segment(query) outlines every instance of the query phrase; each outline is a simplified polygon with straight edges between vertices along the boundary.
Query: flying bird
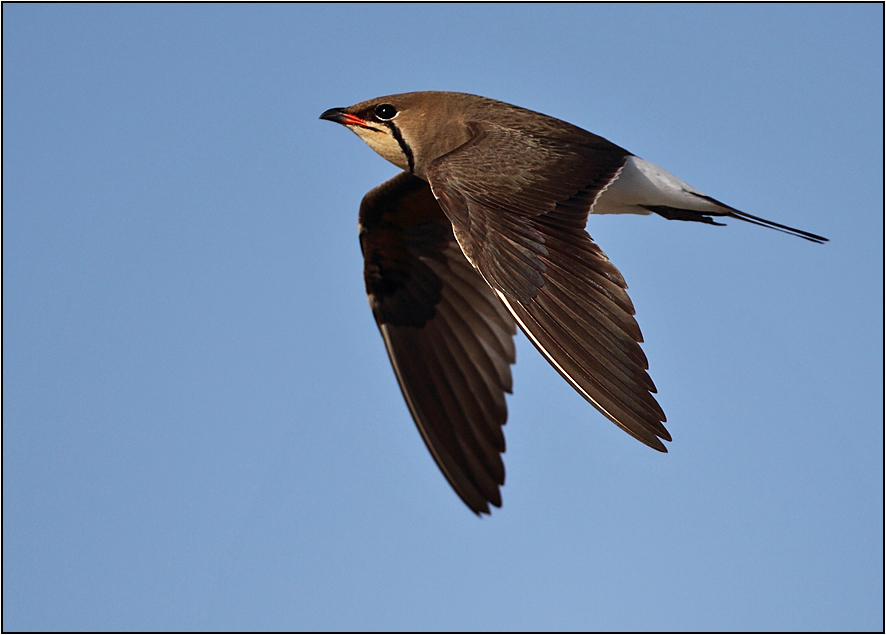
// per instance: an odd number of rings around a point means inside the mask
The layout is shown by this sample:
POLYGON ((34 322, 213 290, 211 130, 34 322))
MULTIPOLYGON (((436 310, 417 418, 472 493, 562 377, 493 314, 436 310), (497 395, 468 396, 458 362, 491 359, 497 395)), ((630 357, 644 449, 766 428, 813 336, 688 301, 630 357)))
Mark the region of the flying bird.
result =
POLYGON ((518 325, 550 364, 590 403, 615 424, 646 445, 665 453, 670 437, 641 346, 642 337, 622 275, 584 230, 589 214, 654 213, 669 219, 723 225, 714 219, 733 218, 782 231, 821 244, 826 238, 748 214, 713 199, 661 168, 596 135, 556 118, 484 97, 455 92, 415 92, 376 98, 345 108, 329 108, 319 118, 342 124, 403 172, 367 193, 360 206, 359 229, 368 299, 407 405, 431 454, 455 492, 478 515, 501 505, 500 486, 505 483, 503 426, 507 418, 505 395, 513 389, 510 367, 515 361, 514 336, 518 325))

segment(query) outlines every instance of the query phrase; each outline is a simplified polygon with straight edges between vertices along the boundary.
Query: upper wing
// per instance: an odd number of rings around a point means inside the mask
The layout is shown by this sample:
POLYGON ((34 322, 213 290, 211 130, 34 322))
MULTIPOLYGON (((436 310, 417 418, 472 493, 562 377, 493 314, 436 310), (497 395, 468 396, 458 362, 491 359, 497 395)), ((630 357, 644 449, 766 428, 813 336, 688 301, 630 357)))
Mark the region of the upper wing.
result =
POLYGON ((404 396, 420 432, 435 461, 459 496, 476 513, 489 512, 488 504, 501 505, 499 486, 504 483, 504 467, 500 455, 506 449, 502 429, 507 417, 505 395, 512 387, 510 366, 515 360, 513 337, 516 331, 514 321, 489 287, 466 260, 454 239, 451 225, 431 193, 428 183, 404 172, 366 194, 360 208, 360 240, 365 262, 364 274, 369 301, 404 396))
POLYGON ((667 450, 660 439, 672 439, 663 425, 666 416, 652 395, 656 388, 647 373, 648 363, 639 345, 642 338, 622 276, 584 230, 591 204, 617 175, 629 153, 597 136, 564 138, 539 136, 486 124, 471 124, 475 136, 466 144, 433 162, 427 173, 433 191, 451 222, 462 250, 496 292, 540 352, 585 397, 607 417, 642 442, 663 452, 667 450))

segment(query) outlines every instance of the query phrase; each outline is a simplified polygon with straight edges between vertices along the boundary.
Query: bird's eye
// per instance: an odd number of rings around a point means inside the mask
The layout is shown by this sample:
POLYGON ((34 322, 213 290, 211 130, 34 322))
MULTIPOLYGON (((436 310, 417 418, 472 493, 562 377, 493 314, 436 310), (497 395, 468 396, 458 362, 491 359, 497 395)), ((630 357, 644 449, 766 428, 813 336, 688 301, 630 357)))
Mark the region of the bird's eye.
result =
POLYGON ((375 113, 378 118, 383 121, 387 121, 393 119, 398 113, 397 109, 393 105, 389 104, 380 104, 375 109, 375 113))

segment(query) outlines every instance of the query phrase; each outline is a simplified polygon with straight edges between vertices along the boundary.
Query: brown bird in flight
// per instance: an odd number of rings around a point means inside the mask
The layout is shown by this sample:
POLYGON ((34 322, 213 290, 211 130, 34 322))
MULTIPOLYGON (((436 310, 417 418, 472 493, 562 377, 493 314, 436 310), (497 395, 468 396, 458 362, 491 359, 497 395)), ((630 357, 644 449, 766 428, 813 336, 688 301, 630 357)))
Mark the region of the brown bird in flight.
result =
POLYGON ((512 389, 510 366, 516 360, 513 339, 517 324, 557 371, 602 414, 644 444, 666 453, 662 440, 671 441, 641 347, 642 337, 623 277, 584 230, 589 214, 654 213, 668 219, 720 224, 714 218, 729 217, 780 230, 817 243, 826 242, 823 237, 744 213, 705 195, 673 175, 601 137, 558 119, 488 98, 454 92, 418 92, 387 96, 324 112, 319 118, 343 124, 403 172, 369 192, 361 203, 359 221, 367 296, 406 402, 430 452, 454 490, 474 513, 489 513, 489 504, 501 507, 505 443, 502 428, 508 416, 504 394, 512 389))

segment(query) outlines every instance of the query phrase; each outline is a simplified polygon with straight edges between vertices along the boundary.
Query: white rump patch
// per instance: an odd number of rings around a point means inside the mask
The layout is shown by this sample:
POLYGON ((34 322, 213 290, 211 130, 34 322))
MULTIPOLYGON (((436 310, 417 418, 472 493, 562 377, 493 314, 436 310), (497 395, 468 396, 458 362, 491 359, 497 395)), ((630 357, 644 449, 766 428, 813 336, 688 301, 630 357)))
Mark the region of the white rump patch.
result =
POLYGON ((724 207, 704 198, 704 194, 670 173, 656 165, 635 156, 629 156, 617 176, 600 195, 593 206, 591 213, 600 214, 650 214, 642 205, 659 206, 666 206, 703 212, 723 213, 724 207))

